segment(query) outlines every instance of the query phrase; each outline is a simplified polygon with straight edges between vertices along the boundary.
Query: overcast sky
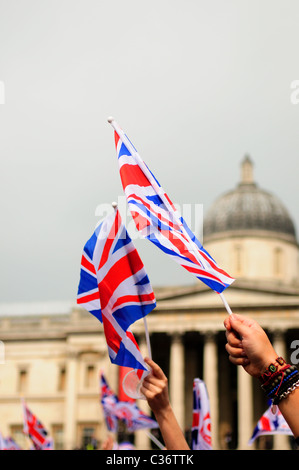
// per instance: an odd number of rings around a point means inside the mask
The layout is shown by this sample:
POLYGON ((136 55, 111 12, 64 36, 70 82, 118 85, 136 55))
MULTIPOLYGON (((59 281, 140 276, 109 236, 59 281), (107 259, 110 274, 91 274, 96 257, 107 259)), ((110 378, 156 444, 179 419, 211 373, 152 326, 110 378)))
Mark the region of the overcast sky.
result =
MULTIPOLYGON (((75 300, 79 279, 81 251, 99 219, 100 210, 123 195, 115 152, 112 127, 106 121, 111 114, 127 133, 172 200, 179 205, 202 204, 205 213, 219 194, 235 187, 240 177, 240 163, 247 152, 253 158, 255 179, 261 187, 277 195, 286 206, 299 230, 298 184, 299 168, 299 96, 292 87, 299 78, 299 2, 294 0, 77 0, 0 0, 0 83, 5 86, 5 103, 0 105, 0 190, 1 228, 0 261, 1 277, 0 302, 13 302, 55 300, 75 300)), ((146 240, 136 239, 136 244, 153 285, 192 284, 194 279, 146 240)), ((125 214, 125 222, 132 226, 129 216, 125 214)))

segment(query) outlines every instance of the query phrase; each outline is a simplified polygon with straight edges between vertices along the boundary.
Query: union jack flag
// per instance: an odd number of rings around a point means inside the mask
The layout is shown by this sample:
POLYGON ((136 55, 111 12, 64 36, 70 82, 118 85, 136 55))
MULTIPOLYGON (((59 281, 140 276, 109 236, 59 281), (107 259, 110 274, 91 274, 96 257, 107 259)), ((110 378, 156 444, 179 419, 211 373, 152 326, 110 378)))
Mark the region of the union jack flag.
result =
POLYGON ((280 434, 289 435, 293 435, 293 434, 283 416, 278 408, 276 413, 272 412, 271 405, 265 412, 260 419, 257 424, 250 439, 248 444, 251 445, 258 436, 265 435, 271 435, 280 434))
POLYGON ((31 411, 23 401, 23 414, 24 422, 23 431, 31 440, 36 450, 41 450, 48 440, 48 433, 43 424, 39 420, 31 411))
POLYGON ((7 447, 7 440, 3 437, 1 431, 0 434, 0 450, 8 450, 7 447))
POLYGON ((206 386, 204 382, 198 378, 195 378, 193 382, 193 415, 192 428, 191 433, 192 437, 191 450, 212 450, 211 429, 211 424, 210 411, 209 400, 207 391, 206 386))
POLYGON ((113 432, 117 431, 118 420, 125 422, 128 431, 132 432, 140 429, 151 428, 158 428, 158 423, 139 409, 135 403, 124 401, 120 401, 116 394, 110 388, 102 371, 101 373, 101 401, 108 430, 113 432))
POLYGON ((149 429, 158 428, 158 423, 153 419, 142 411, 140 409, 135 403, 122 401, 117 403, 116 410, 117 416, 121 419, 126 423, 127 430, 133 432, 142 429, 151 428, 149 429))
POLYGON ((109 121, 114 128, 115 142, 118 159, 121 180, 130 210, 136 226, 143 236, 149 240, 165 253, 169 255, 184 268, 219 294, 235 280, 221 269, 201 244, 190 229, 185 221, 148 167, 142 160, 131 142, 112 117, 109 121))
POLYGON ((112 432, 117 432, 118 420, 116 412, 116 406, 119 401, 118 398, 111 389, 102 371, 100 375, 101 402, 107 427, 108 430, 112 432))
POLYGON ((155 308, 156 304, 154 293, 142 262, 136 249, 123 224, 118 210, 117 209, 98 224, 93 234, 86 244, 82 253, 80 279, 77 297, 77 303, 94 315, 103 323, 104 330, 111 362, 119 365, 141 370, 148 370, 136 341, 129 327, 138 320, 144 317, 155 308))
POLYGON ((6 448, 6 450, 22 450, 20 446, 16 443, 14 439, 10 437, 6 437, 8 438, 5 438, 6 448))

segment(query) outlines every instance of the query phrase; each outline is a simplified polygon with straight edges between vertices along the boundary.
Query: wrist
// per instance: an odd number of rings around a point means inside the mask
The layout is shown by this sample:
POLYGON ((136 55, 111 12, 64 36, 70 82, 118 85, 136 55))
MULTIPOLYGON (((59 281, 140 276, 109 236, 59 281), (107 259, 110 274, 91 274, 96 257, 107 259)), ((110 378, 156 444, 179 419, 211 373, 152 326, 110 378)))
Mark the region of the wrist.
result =
POLYGON ((263 366, 261 368, 259 376, 259 380, 260 380, 262 384, 267 382, 284 367, 286 366, 286 362, 282 357, 275 354, 271 357, 270 357, 265 361, 263 366))
POLYGON ((154 413, 156 418, 158 419, 159 418, 166 419, 170 416, 172 415, 173 411, 171 406, 170 403, 169 403, 162 406, 160 406, 155 409, 152 408, 153 413, 154 413))
POLYGON ((299 373, 297 369, 294 365, 288 364, 282 357, 278 357, 269 364, 264 372, 260 376, 261 386, 268 398, 272 400, 273 405, 277 404, 284 398, 285 398, 294 390, 299 387, 299 373))

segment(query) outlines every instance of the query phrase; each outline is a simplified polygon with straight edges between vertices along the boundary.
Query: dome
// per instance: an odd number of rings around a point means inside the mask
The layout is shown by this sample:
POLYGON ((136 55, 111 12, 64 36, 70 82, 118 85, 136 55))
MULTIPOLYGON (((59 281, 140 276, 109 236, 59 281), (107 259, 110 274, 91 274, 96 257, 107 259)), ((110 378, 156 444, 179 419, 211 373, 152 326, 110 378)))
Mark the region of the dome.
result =
POLYGON ((253 165, 250 158, 246 156, 242 163, 242 176, 241 181, 235 189, 224 194, 217 199, 208 212, 204 219, 203 234, 205 240, 209 238, 226 234, 233 231, 236 235, 241 233, 264 232, 277 236, 279 234, 293 242, 296 243, 296 234, 294 224, 286 208, 277 197, 270 193, 259 188, 253 179, 253 165))

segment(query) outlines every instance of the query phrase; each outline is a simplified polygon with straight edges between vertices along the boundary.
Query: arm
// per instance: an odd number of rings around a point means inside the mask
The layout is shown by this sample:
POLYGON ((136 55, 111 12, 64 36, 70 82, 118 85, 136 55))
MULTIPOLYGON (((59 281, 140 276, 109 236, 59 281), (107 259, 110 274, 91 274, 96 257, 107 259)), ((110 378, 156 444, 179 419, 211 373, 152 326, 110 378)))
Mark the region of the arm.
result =
MULTIPOLYGON (((228 316, 225 322, 227 342, 226 347, 231 362, 237 365, 241 365, 247 373, 254 377, 259 378, 263 384, 265 390, 270 390, 264 385, 268 383, 271 384, 271 374, 268 370, 269 364, 275 364, 279 373, 283 375, 287 373, 286 369, 284 364, 277 363, 278 356, 265 332, 258 323, 251 319, 235 314, 228 316)), ((299 437, 299 389, 298 387, 278 402, 278 406, 295 437, 299 437)))
POLYGON ((140 390, 146 398, 150 407, 152 410, 159 425, 164 441, 167 450, 190 450, 174 414, 169 400, 168 389, 168 381, 161 368, 153 361, 151 359, 145 358, 145 362, 151 367, 151 373, 144 379, 140 390))

